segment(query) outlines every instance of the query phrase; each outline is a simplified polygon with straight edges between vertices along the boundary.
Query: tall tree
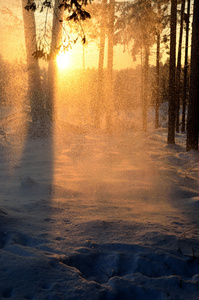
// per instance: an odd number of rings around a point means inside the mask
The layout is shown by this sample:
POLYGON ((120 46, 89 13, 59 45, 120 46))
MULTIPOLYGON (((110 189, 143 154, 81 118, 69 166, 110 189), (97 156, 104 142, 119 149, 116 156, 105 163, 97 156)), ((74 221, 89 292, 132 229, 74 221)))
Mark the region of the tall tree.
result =
MULTIPOLYGON (((143 74, 143 85, 144 85, 143 89, 142 108, 142 127, 143 131, 147 132, 147 116, 149 101, 149 67, 150 47, 151 43, 150 39, 150 35, 149 37, 146 36, 148 31, 145 31, 141 24, 142 30, 143 43, 144 53, 144 64, 143 69, 144 67, 143 74)), ((152 12, 151 0, 147 0, 144 4, 143 10, 144 8, 145 13, 143 21, 147 23, 149 20, 149 25, 147 26, 150 26, 150 15, 152 12)))
MULTIPOLYGON (((155 128, 159 128, 159 117, 160 97, 160 61, 161 55, 160 51, 161 47, 161 34, 164 28, 166 28, 168 24, 168 15, 164 13, 167 12, 168 8, 168 3, 169 5, 170 0, 153 0, 157 13, 156 20, 156 76, 155 97, 155 128)), ((164 37, 163 41, 167 40, 167 36, 165 34, 164 37)))
POLYGON ((102 0, 100 12, 100 32, 99 51, 98 71, 98 98, 96 99, 94 113, 95 114, 94 119, 95 127, 98 128, 100 124, 100 111, 102 106, 104 95, 104 64, 105 46, 106 26, 106 17, 105 19, 106 12, 107 0, 102 0))
MULTIPOLYGON (((74 21, 80 24, 81 28, 81 22, 88 18, 90 18, 90 14, 84 10, 84 5, 88 4, 87 0, 79 0, 75 1, 71 0, 55 0, 53 8, 54 10, 53 14, 52 37, 51 41, 50 54, 48 51, 49 45, 47 41, 48 40, 46 27, 47 23, 47 13, 45 17, 44 34, 40 40, 38 49, 33 47, 29 47, 30 51, 29 52, 31 59, 33 53, 35 58, 42 58, 46 59, 51 58, 49 65, 49 73, 48 86, 49 94, 44 105, 44 101, 39 101, 34 100, 32 101, 34 108, 42 105, 46 109, 49 119, 53 121, 54 107, 54 93, 55 73, 56 67, 55 60, 57 52, 59 51, 62 44, 62 29, 63 13, 65 9, 68 13, 67 21, 74 21)), ((28 14, 24 16, 26 29, 25 30, 26 34, 27 44, 36 45, 36 33, 30 28, 35 28, 35 22, 32 17, 34 11, 39 8, 41 12, 46 8, 51 10, 52 6, 51 1, 39 2, 37 6, 34 0, 22 0, 25 7, 28 12, 28 14), (30 25, 34 22, 34 26, 30 25)), ((37 88, 32 90, 37 93, 39 89, 39 83, 37 88)), ((85 41, 85 36, 80 34, 84 43, 85 41)), ((34 63, 38 65, 38 61, 36 59, 34 63)), ((69 39, 68 47, 70 43, 71 45, 71 40, 69 39)), ((43 111, 42 109, 36 111, 43 111)), ((34 116, 39 115, 35 113, 34 116)))
POLYGON ((111 131, 112 122, 113 104, 113 57, 114 37, 114 28, 115 8, 115 0, 110 0, 109 5, 109 14, 108 21, 109 19, 108 28, 108 52, 107 71, 107 90, 108 92, 106 100, 106 121, 107 131, 111 131))
POLYGON ((27 0, 22 0, 22 8, 24 28, 25 43, 26 49, 27 68, 28 72, 28 92, 30 101, 30 105, 32 121, 34 123, 42 122, 45 116, 45 112, 43 99, 41 89, 40 75, 40 71, 39 67, 38 60, 35 59, 33 55, 37 50, 36 35, 36 31, 34 11, 32 8, 29 12, 26 8, 27 0))
POLYGON ((168 141, 167 139, 168 144, 175 144, 175 110, 176 106, 175 102, 176 92, 176 84, 175 77, 176 71, 175 73, 176 65, 176 34, 177 14, 177 0, 171 0, 171 6, 170 27, 170 56, 169 77, 169 104, 168 119, 169 117, 168 124, 168 141))
POLYGON ((149 45, 145 44, 144 47, 144 57, 143 74, 143 90, 142 107, 142 127, 143 131, 147 132, 147 116, 149 97, 149 93, 148 95, 149 89, 149 58, 150 54, 149 45))
POLYGON ((189 66, 188 61, 188 56, 189 40, 189 36, 190 12, 190 0, 188 0, 187 3, 187 10, 185 15, 184 13, 184 16, 186 24, 186 37, 185 48, 185 52, 184 71, 183 87, 182 102, 182 126, 181 131, 184 132, 185 132, 185 128, 186 110, 186 104, 188 96, 187 94, 188 88, 188 70, 189 66))
POLYGON ((184 21, 184 14, 185 4, 185 0, 182 0, 181 9, 180 29, 179 39, 178 48, 177 66, 176 75, 176 131, 178 134, 179 130, 179 118, 180 108, 181 90, 181 66, 182 48, 183 29, 184 21))
POLYGON ((198 145, 199 123, 199 38, 198 40, 199 32, 199 1, 195 0, 194 3, 194 10, 192 30, 192 37, 191 60, 191 64, 190 83, 189 102, 188 109, 187 132, 187 146, 186 144, 187 151, 192 150, 198 150, 198 145))
MULTIPOLYGON (((157 28, 157 43, 156 60, 156 88, 155 95, 156 93, 155 106, 155 128, 157 129, 159 126, 159 110, 160 92, 159 84, 160 68, 160 28, 157 28)), ((160 19, 161 10, 160 1, 157 1, 157 8, 158 16, 160 19)))
POLYGON ((46 104, 46 108, 48 116, 51 121, 53 120, 54 108, 54 93, 55 89, 56 69, 57 69, 56 62, 56 56, 60 49, 62 44, 62 30, 63 14, 64 12, 63 7, 59 8, 60 4, 60 0, 55 0, 53 15, 52 35, 51 40, 51 51, 50 56, 51 58, 49 62, 48 71, 48 96, 46 104))

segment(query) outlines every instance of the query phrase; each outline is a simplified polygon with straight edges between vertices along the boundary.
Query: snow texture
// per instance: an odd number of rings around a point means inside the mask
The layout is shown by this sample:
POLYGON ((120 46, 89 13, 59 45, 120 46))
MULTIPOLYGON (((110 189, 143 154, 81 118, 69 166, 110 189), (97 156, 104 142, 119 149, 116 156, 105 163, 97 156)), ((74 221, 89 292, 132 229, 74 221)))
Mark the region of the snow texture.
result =
POLYGON ((0 299, 77 300, 126 300, 199 299, 199 242, 198 238, 199 212, 199 152, 185 152, 185 135, 177 134, 177 144, 173 146, 166 146, 167 133, 164 128, 144 134, 138 131, 114 134, 108 136, 102 133, 83 132, 79 133, 71 133, 63 128, 61 132, 55 134, 55 138, 26 139, 17 137, 13 134, 2 134, 0 146, 0 251, 0 299))

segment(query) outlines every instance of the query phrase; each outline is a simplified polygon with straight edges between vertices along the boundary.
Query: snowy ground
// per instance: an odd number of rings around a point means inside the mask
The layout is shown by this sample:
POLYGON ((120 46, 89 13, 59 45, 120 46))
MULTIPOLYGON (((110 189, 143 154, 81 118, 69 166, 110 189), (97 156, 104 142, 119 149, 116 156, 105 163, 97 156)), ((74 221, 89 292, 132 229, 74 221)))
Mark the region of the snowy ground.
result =
POLYGON ((165 128, 145 134, 135 131, 111 135, 84 132, 80 133, 70 133, 63 129, 60 136, 56 132, 56 139, 47 138, 27 140, 18 136, 8 135, 6 141, 4 136, 0 136, 0 299, 41 299, 56 300, 62 299, 73 300, 123 300, 199 299, 199 175, 199 154, 195 152, 185 153, 185 136, 178 134, 177 145, 172 147, 166 145, 167 134, 165 128))

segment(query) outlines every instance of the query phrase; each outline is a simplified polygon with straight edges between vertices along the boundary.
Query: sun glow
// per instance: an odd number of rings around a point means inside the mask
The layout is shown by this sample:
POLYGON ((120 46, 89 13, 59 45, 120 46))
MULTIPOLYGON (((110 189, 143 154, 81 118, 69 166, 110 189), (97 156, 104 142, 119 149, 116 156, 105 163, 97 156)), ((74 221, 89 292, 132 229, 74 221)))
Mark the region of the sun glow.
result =
POLYGON ((71 55, 69 51, 63 51, 61 50, 57 56, 56 61, 57 61, 57 65, 60 70, 62 70, 70 66, 71 62, 71 55))

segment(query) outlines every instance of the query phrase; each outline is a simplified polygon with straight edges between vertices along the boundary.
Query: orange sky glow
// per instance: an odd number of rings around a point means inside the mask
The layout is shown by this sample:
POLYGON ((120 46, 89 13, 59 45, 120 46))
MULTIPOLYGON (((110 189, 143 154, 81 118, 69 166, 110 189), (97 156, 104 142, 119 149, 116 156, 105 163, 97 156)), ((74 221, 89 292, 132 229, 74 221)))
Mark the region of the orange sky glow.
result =
MULTIPOLYGON (((0 23, 1 39, 0 52, 6 60, 16 60, 23 61, 25 58, 25 46, 23 28, 21 6, 21 1, 17 0, 12 0, 7 3, 1 0, 0 1, 1 6, 0 15, 0 23)), ((91 42, 87 42, 84 48, 84 58, 83 55, 83 47, 80 41, 70 49, 68 55, 66 56, 70 56, 70 60, 64 67, 73 68, 98 68, 98 47, 96 43, 91 42)), ((124 47, 120 45, 114 47, 114 61, 113 65, 114 69, 122 69, 134 67, 141 62, 139 56, 136 62, 134 62, 128 50, 124 51, 124 47)), ((105 61, 104 66, 106 67, 107 62, 107 58, 105 53, 105 61)), ((64 65, 60 61, 59 66, 63 69, 64 65)), ((40 13, 37 13, 37 19, 42 17, 40 13)), ((62 54, 62 58, 64 57, 62 54)))
MULTIPOLYGON (((23 28, 22 17, 21 0, 10 0, 8 3, 2 0, 0 0, 1 9, 0 10, 0 27, 1 37, 0 52, 6 60, 14 60, 25 61, 25 46, 23 28)), ((80 41, 70 49, 67 55, 70 59, 68 57, 68 64, 62 63, 59 57, 60 62, 59 63, 60 68, 87 68, 98 68, 98 47, 96 43, 92 42, 87 42, 84 48, 84 57, 83 54, 83 47, 80 41)), ((136 61, 134 62, 126 46, 125 52, 124 50, 124 46, 119 45, 114 47, 114 60, 113 65, 114 69, 118 69, 133 68, 140 64, 140 57, 138 56, 136 61)), ((155 65, 155 46, 152 50, 150 63, 155 65)), ((44 21, 44 15, 37 12, 36 17, 44 21)), ((162 58, 163 62, 168 58, 164 51, 162 58)), ((105 53, 105 61, 104 66, 106 67, 107 62, 107 58, 105 53)), ((64 62, 64 56, 62 56, 63 60, 64 62)))

